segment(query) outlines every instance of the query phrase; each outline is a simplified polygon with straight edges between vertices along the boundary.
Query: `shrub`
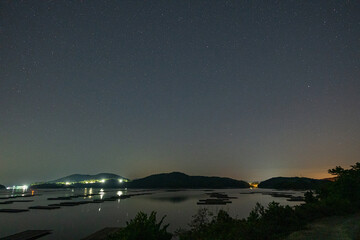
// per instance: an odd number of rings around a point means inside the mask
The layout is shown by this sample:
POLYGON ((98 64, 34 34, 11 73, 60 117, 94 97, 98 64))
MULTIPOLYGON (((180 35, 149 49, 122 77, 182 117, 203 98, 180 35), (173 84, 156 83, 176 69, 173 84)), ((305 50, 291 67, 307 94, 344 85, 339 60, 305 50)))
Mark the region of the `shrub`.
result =
POLYGON ((236 240, 240 239, 242 226, 241 228, 242 221, 231 218, 227 212, 223 210, 220 210, 217 215, 213 215, 210 211, 204 208, 198 210, 197 214, 194 215, 192 221, 190 225, 191 229, 189 230, 180 229, 176 233, 180 240, 236 240))
POLYGON ((156 217, 156 212, 152 212, 148 217, 144 212, 139 212, 135 218, 126 223, 126 227, 122 229, 118 232, 108 237, 109 240, 170 240, 173 235, 167 232, 167 227, 170 225, 161 226, 165 217, 165 215, 157 224, 156 217))

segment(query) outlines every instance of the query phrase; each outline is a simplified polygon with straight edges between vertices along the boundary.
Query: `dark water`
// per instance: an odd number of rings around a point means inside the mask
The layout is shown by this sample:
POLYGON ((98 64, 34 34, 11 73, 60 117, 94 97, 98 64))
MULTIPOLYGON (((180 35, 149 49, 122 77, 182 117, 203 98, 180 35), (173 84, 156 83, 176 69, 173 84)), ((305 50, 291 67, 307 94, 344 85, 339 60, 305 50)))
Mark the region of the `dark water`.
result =
MULTIPOLYGON (((204 190, 191 190, 175 191, 157 190, 153 191, 143 190, 135 190, 114 189, 110 190, 105 190, 104 194, 97 196, 73 199, 68 201, 76 201, 106 198, 116 195, 147 192, 152 194, 130 197, 132 198, 107 202, 87 204, 77 206, 65 207, 53 210, 30 210, 29 212, 17 213, 0 213, 0 238, 9 235, 26 230, 32 229, 53 230, 52 234, 40 239, 65 239, 69 240, 74 239, 78 240, 92 233, 105 227, 119 227, 124 226, 126 222, 134 217, 138 211, 143 211, 149 213, 156 210, 159 218, 166 214, 165 222, 170 224, 169 230, 173 231, 180 227, 186 227, 191 220, 191 216, 195 214, 199 208, 206 207, 215 213, 221 209, 227 210, 233 217, 243 218, 246 217, 257 202, 266 205, 273 200, 283 205, 289 204, 291 207, 301 203, 297 202, 289 202, 285 198, 273 197, 265 194, 240 194, 253 191, 260 192, 271 192, 272 190, 231 189, 227 190, 222 189, 210 191, 204 190), (207 194, 212 192, 221 192, 237 198, 231 200, 232 204, 217 206, 213 205, 209 206, 197 205, 197 200, 208 198, 207 194)), ((4 205, 0 205, 0 209, 8 208, 15 209, 25 209, 31 206, 44 205, 52 204, 67 201, 61 200, 51 201, 46 199, 52 197, 67 196, 90 193, 99 193, 100 189, 82 189, 70 190, 40 190, 33 193, 42 195, 26 198, 16 198, 16 200, 27 199, 35 202, 16 203, 4 205)), ((8 196, 15 193, 8 191, 0 191, 0 197, 8 196)), ((303 195, 303 192, 298 192, 290 191, 296 196, 303 195)), ((0 202, 7 201, 1 198, 0 202)))

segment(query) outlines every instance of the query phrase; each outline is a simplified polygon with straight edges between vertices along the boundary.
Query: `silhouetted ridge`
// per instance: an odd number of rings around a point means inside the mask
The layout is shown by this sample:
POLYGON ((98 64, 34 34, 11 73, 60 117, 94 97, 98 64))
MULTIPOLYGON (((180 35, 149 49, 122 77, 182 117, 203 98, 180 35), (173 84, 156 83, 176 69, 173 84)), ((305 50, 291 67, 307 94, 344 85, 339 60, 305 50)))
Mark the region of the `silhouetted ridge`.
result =
POLYGON ((258 186, 260 188, 282 189, 303 189, 301 190, 310 189, 314 189, 318 187, 320 185, 324 183, 329 182, 328 180, 321 180, 309 178, 301 177, 275 177, 261 182, 258 186))
POLYGON ((48 183, 63 182, 77 182, 94 180, 109 179, 117 179, 121 178, 126 179, 116 174, 108 173, 98 173, 100 174, 92 175, 78 174, 74 174, 48 182, 48 183))
POLYGON ((130 188, 248 188, 249 184, 246 182, 233 179, 230 178, 218 177, 194 176, 190 176, 180 172, 174 172, 170 173, 164 173, 152 175, 144 178, 134 180, 125 184, 130 188))
POLYGON ((6 189, 6 187, 5 186, 0 184, 0 189, 6 189))

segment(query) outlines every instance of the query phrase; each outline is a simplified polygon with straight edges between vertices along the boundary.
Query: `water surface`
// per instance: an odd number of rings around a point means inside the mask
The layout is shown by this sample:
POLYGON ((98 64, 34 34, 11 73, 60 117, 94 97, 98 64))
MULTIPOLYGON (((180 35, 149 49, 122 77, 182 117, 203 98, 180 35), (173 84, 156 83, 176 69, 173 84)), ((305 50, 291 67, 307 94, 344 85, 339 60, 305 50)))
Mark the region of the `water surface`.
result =
MULTIPOLYGON (((253 191, 260 192, 273 192, 274 190, 252 189, 186 190, 177 191, 167 190, 136 190, 114 189, 102 191, 99 189, 68 189, 64 190, 36 190, 33 194, 40 194, 37 196, 26 198, 16 198, 16 200, 35 200, 32 202, 23 202, 4 205, 0 204, 0 209, 8 208, 15 209, 26 209, 31 206, 46 205, 69 201, 76 201, 98 199, 124 194, 141 193, 152 193, 147 195, 134 196, 128 199, 124 199, 100 203, 94 203, 68 207, 63 207, 53 210, 31 210, 27 212, 19 213, 0 213, 0 238, 26 230, 53 230, 52 234, 40 239, 59 239, 77 240, 105 227, 120 227, 135 216, 137 212, 142 211, 148 213, 152 211, 157 211, 159 219, 166 214, 165 223, 170 223, 169 230, 173 231, 181 227, 186 228, 192 217, 200 207, 205 207, 215 213, 221 209, 228 211, 232 217, 246 218, 257 202, 266 205, 273 200, 283 205, 295 206, 300 202, 289 202, 284 198, 274 197, 265 194, 240 194, 243 193, 249 193, 253 191), (231 199, 232 203, 225 205, 215 205, 205 206, 196 204, 199 199, 207 199, 210 192, 221 192, 233 197, 237 197, 237 199, 231 199), (90 193, 101 193, 101 195, 89 197, 76 198, 71 200, 59 200, 51 201, 46 199, 52 197, 69 196, 90 193)), ((0 191, 0 197, 4 197, 23 193, 17 193, 9 191, 0 191)), ((303 192, 295 191, 284 191, 284 193, 290 192, 296 196, 303 195, 303 192)), ((0 202, 7 201, 13 199, 0 199, 0 202)))

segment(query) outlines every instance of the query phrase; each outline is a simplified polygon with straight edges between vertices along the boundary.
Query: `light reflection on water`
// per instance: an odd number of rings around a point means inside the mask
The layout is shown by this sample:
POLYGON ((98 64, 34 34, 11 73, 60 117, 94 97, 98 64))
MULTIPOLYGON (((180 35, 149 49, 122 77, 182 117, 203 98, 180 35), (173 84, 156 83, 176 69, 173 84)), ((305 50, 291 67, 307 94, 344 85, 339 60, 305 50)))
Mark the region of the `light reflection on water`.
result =
MULTIPOLYGON (((15 208, 22 209, 30 206, 45 205, 62 202, 65 200, 54 201, 46 200, 50 197, 70 196, 75 195, 99 193, 99 195, 77 198, 67 201, 97 200, 129 194, 149 193, 153 194, 136 196, 126 199, 119 199, 115 201, 106 201, 102 203, 93 203, 70 207, 61 207, 61 209, 51 210, 31 210, 28 212, 12 214, 0 213, 0 238, 9 235, 26 230, 33 229, 50 229, 54 230, 52 234, 41 239, 80 239, 92 233, 105 227, 119 227, 123 226, 140 211, 148 212, 156 211, 159 219, 166 214, 165 222, 170 224, 169 230, 173 231, 180 227, 186 228, 192 217, 201 206, 196 205, 198 200, 208 198, 207 194, 212 192, 208 190, 193 190, 175 191, 157 190, 153 191, 143 190, 109 189, 86 189, 58 190, 37 190, 25 194, 33 194, 36 196, 25 199, 34 200, 34 202, 29 202, 15 203, 8 205, 0 205, 0 208, 15 208)), ((258 201, 265 206, 272 201, 276 201, 283 205, 287 204, 292 206, 300 203, 297 202, 289 202, 284 198, 275 198, 269 195, 257 194, 239 194, 242 192, 249 192, 254 190, 242 189, 221 189, 212 191, 214 192, 223 192, 238 199, 232 199, 232 204, 217 206, 205 206, 215 213, 221 209, 228 211, 234 217, 242 218, 246 217, 258 201)), ((1 191, 0 197, 4 197, 10 195, 23 194, 9 191, 1 191)), ((295 192, 295 195, 302 195, 302 192, 295 192)), ((255 190, 268 192, 272 190, 255 190)), ((0 199, 1 202, 6 200, 0 199)))

